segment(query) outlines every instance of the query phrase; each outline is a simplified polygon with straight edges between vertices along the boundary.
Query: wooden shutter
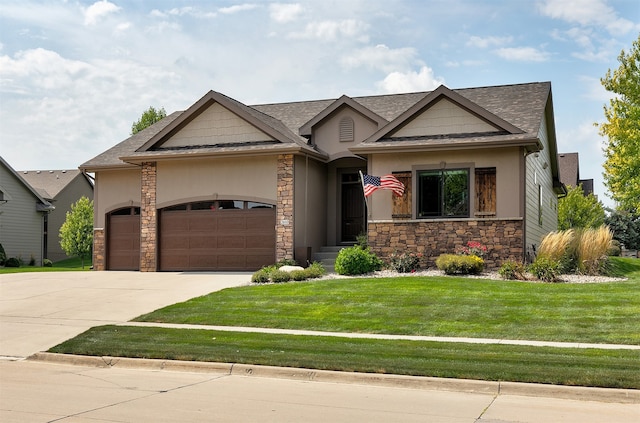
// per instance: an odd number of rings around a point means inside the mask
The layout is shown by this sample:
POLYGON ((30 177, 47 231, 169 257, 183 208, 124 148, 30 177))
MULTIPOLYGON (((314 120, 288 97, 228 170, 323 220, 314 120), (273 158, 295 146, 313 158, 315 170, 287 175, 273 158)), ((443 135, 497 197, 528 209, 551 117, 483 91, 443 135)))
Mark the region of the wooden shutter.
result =
POLYGON ((475 173, 475 216, 496 216, 496 168, 476 168, 475 173))
POLYGON ((412 201, 412 196, 411 171, 405 171, 401 172, 395 172, 391 173, 403 184, 405 188, 403 196, 399 197, 394 194, 392 197, 393 205, 392 214, 392 218, 397 219, 411 219, 412 215, 411 207, 412 201))

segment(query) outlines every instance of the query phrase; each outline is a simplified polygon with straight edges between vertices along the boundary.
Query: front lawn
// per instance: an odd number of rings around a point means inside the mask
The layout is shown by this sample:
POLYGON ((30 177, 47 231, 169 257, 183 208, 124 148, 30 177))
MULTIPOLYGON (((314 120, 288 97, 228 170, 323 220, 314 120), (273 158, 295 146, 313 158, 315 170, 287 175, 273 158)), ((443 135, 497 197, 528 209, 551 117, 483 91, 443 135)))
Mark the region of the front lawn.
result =
POLYGON ((91 260, 85 260, 83 269, 81 260, 78 256, 53 263, 51 267, 32 266, 26 265, 17 268, 11 267, 0 267, 0 274, 36 272, 49 272, 72 271, 87 271, 91 270, 91 260))

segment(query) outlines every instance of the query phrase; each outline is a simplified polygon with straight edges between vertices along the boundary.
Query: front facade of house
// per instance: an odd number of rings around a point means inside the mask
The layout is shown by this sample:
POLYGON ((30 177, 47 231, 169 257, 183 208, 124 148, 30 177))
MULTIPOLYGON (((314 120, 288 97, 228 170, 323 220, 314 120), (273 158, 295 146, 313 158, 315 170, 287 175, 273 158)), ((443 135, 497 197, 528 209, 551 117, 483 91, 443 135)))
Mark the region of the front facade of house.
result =
POLYGON ((489 246, 487 265, 495 267, 508 259, 523 260, 528 250, 539 243, 542 236, 556 228, 557 198, 564 188, 559 182, 550 83, 527 84, 454 90, 442 86, 430 92, 324 100, 248 106, 212 90, 185 112, 176 112, 82 165, 81 170, 95 173, 94 269, 103 270, 181 271, 186 270, 254 270, 284 258, 295 258, 303 263, 323 246, 350 245, 364 232, 373 250, 383 258, 396 251, 423 252, 426 266, 432 264, 437 256, 469 241, 479 241, 489 246), (358 172, 374 175, 393 174, 405 184, 405 194, 400 198, 383 189, 376 192, 365 201, 358 172))
POLYGON ((48 215, 54 210, 54 206, 44 198, 32 187, 0 156, 0 241, 5 251, 7 258, 14 257, 19 259, 26 264, 33 261, 35 265, 41 266, 46 255, 47 234, 46 225, 48 215))

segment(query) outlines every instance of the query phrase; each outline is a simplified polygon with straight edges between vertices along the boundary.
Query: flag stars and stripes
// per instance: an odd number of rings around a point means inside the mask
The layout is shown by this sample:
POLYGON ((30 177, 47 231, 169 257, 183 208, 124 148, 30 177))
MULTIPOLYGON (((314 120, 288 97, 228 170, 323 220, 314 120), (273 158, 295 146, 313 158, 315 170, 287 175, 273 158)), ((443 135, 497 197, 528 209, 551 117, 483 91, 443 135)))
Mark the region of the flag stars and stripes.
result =
POLYGON ((405 188, 403 184, 395 177, 391 175, 385 175, 380 177, 364 174, 366 175, 362 175, 364 193, 365 197, 369 196, 374 192, 379 189, 384 189, 391 190, 398 196, 402 196, 405 188))

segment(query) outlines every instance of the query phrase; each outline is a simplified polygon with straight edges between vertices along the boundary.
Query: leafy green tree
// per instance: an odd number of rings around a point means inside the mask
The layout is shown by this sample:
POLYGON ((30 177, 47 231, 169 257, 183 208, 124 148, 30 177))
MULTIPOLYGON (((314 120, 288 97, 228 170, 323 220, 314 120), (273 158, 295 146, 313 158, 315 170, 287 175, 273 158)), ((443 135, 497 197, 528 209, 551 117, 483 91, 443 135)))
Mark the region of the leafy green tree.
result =
POLYGON ((559 200, 558 205, 558 230, 566 230, 572 228, 597 228, 604 224, 606 215, 602 203, 591 193, 585 196, 581 185, 574 187, 569 186, 567 196, 559 200))
POLYGON ((604 107, 606 121, 599 126, 601 135, 609 138, 604 150, 606 160, 604 164, 604 173, 605 183, 619 207, 625 210, 640 210, 640 39, 640 35, 634 43, 631 50, 627 55, 623 49, 618 58, 620 67, 612 72, 610 68, 601 82, 605 89, 615 94, 609 105, 604 107))
POLYGON ((144 111, 140 119, 132 124, 131 135, 133 135, 139 132, 166 117, 166 112, 164 108, 161 108, 157 110, 151 106, 148 110, 144 111))
POLYGON ((623 210, 613 210, 607 217, 605 221, 612 231, 615 239, 629 249, 640 249, 640 214, 630 212, 623 210))
POLYGON ((77 256, 81 258, 83 269, 85 258, 90 258, 92 249, 93 239, 93 202, 83 195, 76 203, 71 206, 71 211, 67 212, 65 221, 61 227, 59 232, 60 240, 60 244, 62 248, 68 256, 77 256))

